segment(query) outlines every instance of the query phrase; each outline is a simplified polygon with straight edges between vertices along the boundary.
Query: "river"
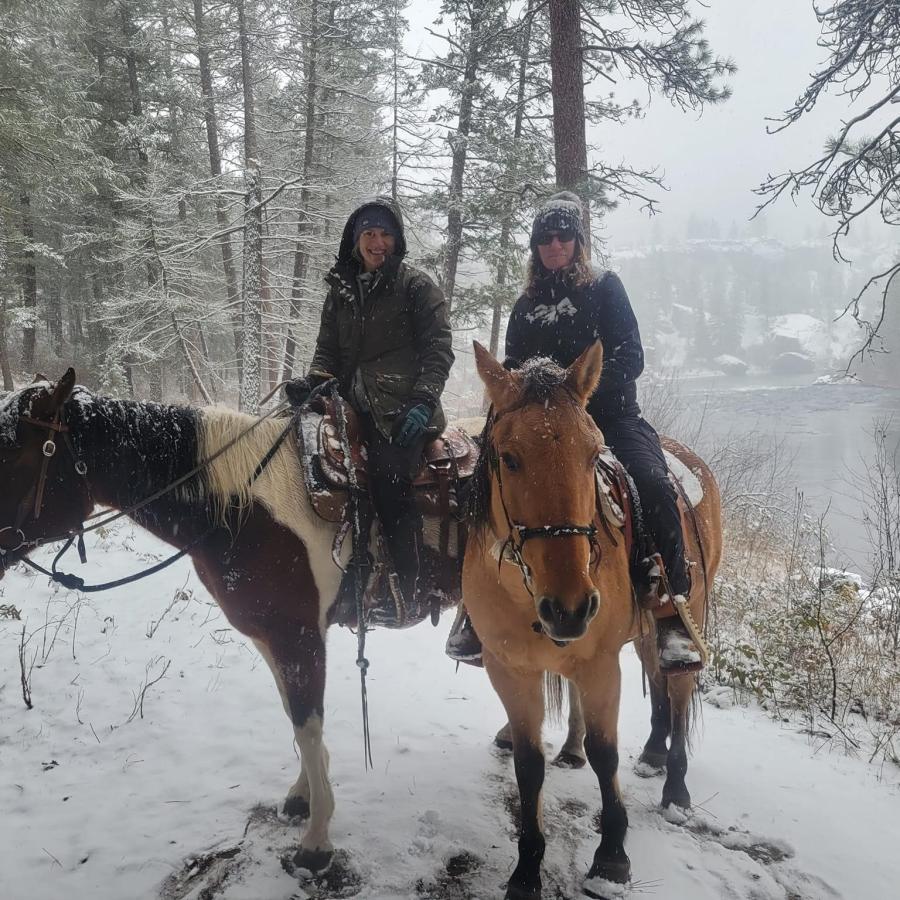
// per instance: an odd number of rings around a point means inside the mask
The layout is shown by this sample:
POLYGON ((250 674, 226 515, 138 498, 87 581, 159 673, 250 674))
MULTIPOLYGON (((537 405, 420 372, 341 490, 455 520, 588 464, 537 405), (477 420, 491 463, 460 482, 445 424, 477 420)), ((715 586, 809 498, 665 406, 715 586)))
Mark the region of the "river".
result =
POLYGON ((900 441, 900 391, 859 384, 811 384, 809 375, 791 378, 718 376, 684 379, 678 388, 681 401, 692 411, 703 410, 703 443, 734 434, 753 433, 782 441, 786 452, 792 457, 791 483, 784 486, 789 496, 796 489, 803 492, 807 511, 817 516, 828 510, 825 522, 833 542, 830 563, 864 573, 869 571, 869 547, 863 520, 866 503, 855 479, 862 476, 874 453, 873 426, 879 420, 888 422, 887 448, 893 452, 900 441))

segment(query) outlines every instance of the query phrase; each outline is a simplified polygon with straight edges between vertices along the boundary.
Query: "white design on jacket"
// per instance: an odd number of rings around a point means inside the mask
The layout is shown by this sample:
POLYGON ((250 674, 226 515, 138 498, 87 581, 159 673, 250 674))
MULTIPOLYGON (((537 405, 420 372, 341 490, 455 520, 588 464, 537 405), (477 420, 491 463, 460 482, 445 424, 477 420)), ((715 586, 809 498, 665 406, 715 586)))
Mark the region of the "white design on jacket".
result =
POLYGON ((576 313, 576 308, 567 296, 555 304, 542 304, 536 305, 532 311, 526 314, 526 318, 529 323, 538 323, 545 326, 555 324, 562 316, 574 316, 576 313))

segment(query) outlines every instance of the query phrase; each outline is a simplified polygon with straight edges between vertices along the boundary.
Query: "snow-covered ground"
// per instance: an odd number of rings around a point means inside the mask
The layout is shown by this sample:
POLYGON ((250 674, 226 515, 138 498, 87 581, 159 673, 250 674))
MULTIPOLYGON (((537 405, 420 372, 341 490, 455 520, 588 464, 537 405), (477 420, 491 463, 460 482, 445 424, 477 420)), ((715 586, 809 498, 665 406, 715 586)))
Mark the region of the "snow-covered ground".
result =
MULTIPOLYGON (((299 771, 290 730, 269 672, 250 643, 231 630, 186 563, 134 585, 87 598, 48 587, 45 579, 16 570, 0 583, 0 604, 13 604, 23 620, 0 619, 0 898, 6 900, 226 898, 230 900, 298 900, 352 896, 369 900, 499 898, 517 855, 511 810, 517 802, 511 759, 491 749, 491 739, 504 717, 483 672, 464 667, 457 672, 441 651, 450 619, 403 633, 373 632, 368 645, 374 772, 364 770, 354 636, 335 629, 330 636, 326 728, 337 807, 331 832, 339 852, 329 876, 309 882, 282 866, 297 841, 298 827, 273 812, 299 771), (26 711, 21 695, 18 647, 23 625, 26 633, 34 708, 26 711)), ((688 819, 659 811, 660 778, 638 778, 632 767, 647 733, 648 711, 635 658, 629 648, 623 654, 624 682, 620 732, 621 780, 631 822, 628 844, 635 879, 630 895, 691 900, 828 900, 887 900, 899 896, 900 868, 897 840, 900 819, 900 773, 836 754, 789 723, 774 723, 757 709, 734 705, 729 691, 715 689, 707 695, 688 779, 696 806, 688 819)), ((545 899, 576 898, 598 839, 593 822, 600 798, 592 772, 549 769, 545 790, 546 830, 545 899)), ((89 545, 89 571, 108 579, 130 572, 166 551, 162 545, 128 526, 89 545)), ((562 730, 554 725, 545 732, 548 743, 559 746, 562 730)))

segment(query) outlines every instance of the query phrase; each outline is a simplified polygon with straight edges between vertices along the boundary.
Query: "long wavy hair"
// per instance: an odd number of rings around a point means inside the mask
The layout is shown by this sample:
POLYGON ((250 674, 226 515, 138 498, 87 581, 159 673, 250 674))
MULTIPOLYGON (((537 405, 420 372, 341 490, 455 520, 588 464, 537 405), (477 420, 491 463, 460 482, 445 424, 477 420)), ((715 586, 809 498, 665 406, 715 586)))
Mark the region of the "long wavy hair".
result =
MULTIPOLYGON (((585 287, 594 280, 595 275, 585 246, 580 240, 576 240, 575 254, 572 262, 564 272, 559 273, 557 277, 562 277, 568 284, 577 289, 585 287)), ((534 297, 539 290, 542 283, 558 274, 548 270, 541 261, 536 247, 530 255, 526 270, 526 282, 524 291, 527 296, 534 297)))

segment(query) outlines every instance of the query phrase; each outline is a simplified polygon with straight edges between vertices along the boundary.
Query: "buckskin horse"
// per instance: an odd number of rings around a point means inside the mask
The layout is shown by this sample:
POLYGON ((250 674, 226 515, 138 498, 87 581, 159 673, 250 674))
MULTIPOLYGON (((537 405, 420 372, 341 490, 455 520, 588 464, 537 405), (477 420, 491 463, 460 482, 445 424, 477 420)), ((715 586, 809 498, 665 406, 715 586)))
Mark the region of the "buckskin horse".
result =
MULTIPOLYGON (((39 544, 79 533, 96 505, 122 511, 160 539, 190 554, 198 575, 234 627, 252 640, 272 671, 300 751, 301 771, 284 802, 287 815, 310 815, 294 862, 315 872, 328 866, 334 850, 328 834, 334 805, 323 733, 326 628, 342 574, 332 558, 338 525, 317 516, 305 481, 293 432, 286 435, 285 418, 258 419, 221 408, 198 409, 101 397, 75 384, 75 370, 69 369, 56 385, 43 380, 2 397, 0 407, 0 574, 39 544)), ((458 532, 444 528, 451 556, 457 552, 458 532)), ((441 528, 434 518, 425 520, 426 543, 441 528)))
MULTIPOLYGON (((662 680, 657 670, 653 618, 635 606, 629 566, 629 550, 623 535, 602 522, 596 466, 605 449, 602 435, 586 411, 586 404, 600 380, 604 356, 599 342, 584 352, 566 371, 548 360, 531 360, 520 370, 508 371, 476 342, 476 365, 492 406, 485 429, 480 462, 472 486, 472 510, 463 568, 463 597, 483 647, 483 663, 508 715, 521 808, 518 860, 507 887, 507 900, 537 900, 541 895, 540 868, 545 849, 541 799, 545 764, 540 733, 545 713, 545 672, 564 676, 576 690, 583 708, 586 756, 598 778, 602 801, 601 837, 583 887, 587 896, 606 897, 630 880, 630 862, 624 847, 628 821, 617 780, 618 754, 617 720, 620 697, 620 649, 633 640, 651 677, 652 731, 640 759, 656 767, 667 765, 662 804, 691 805, 685 781, 691 703, 697 679, 691 674, 662 680)), ((694 526, 684 529, 688 556, 696 564, 689 604, 696 622, 702 626, 708 592, 721 555, 720 497, 714 478, 704 463, 688 449, 667 441, 667 446, 697 478, 704 494, 689 516, 694 526)))

